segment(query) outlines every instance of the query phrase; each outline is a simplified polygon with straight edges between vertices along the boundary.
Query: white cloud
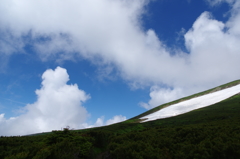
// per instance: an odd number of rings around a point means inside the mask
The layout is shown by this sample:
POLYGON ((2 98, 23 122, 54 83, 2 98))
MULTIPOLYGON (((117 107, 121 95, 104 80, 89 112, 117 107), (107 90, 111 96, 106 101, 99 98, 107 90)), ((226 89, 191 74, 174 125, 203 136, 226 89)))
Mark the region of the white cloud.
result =
MULTIPOLYGON (((22 35, 30 34, 37 52, 43 60, 53 59, 62 60, 68 60, 79 55, 89 60, 93 63, 99 66, 108 66, 116 68, 119 76, 136 86, 160 86, 163 84, 170 87, 174 90, 179 89, 183 91, 179 96, 197 92, 226 82, 240 78, 240 72, 235 70, 240 67, 240 42, 239 29, 240 24, 239 1, 225 0, 232 7, 230 20, 225 23, 216 20, 207 12, 202 13, 193 24, 192 28, 184 35, 186 46, 189 52, 188 54, 177 50, 175 54, 171 55, 168 50, 173 50, 165 45, 152 29, 145 31, 142 28, 141 16, 145 13, 144 9, 148 2, 147 0, 117 0, 113 1, 109 0, 64 0, 60 2, 55 0, 38 0, 34 1, 26 0, 2 0, 0 8, 0 29, 2 32, 9 30, 15 39, 21 39, 22 35), (42 41, 37 40, 40 38, 45 38, 48 40, 42 41)), ((155 103, 160 97, 156 95, 152 98, 159 97, 149 101, 148 106, 152 107, 155 103)), ((216 0, 212 2, 213 5, 224 1, 216 0)), ((108 70, 104 72, 111 74, 108 70)), ((163 89, 162 92, 169 93, 163 89)), ((162 101, 168 101, 163 98, 162 101)))
POLYGON ((209 4, 213 6, 218 5, 219 5, 224 2, 226 2, 230 4, 234 4, 233 3, 237 1, 235 0, 206 0, 209 4))
POLYGON ((109 125, 116 123, 118 123, 126 120, 128 119, 124 116, 120 115, 117 115, 115 116, 111 119, 110 119, 105 122, 104 120, 104 116, 101 117, 97 119, 95 123, 93 125, 86 123, 82 124, 83 129, 84 128, 88 128, 97 127, 109 125))
POLYGON ((148 103, 141 102, 140 105, 141 106, 146 109, 150 109, 160 105, 168 102, 171 101, 175 100, 183 96, 183 94, 182 90, 178 88, 170 89, 168 88, 164 89, 157 86, 152 86, 150 90, 150 98, 151 98, 148 103))
MULTIPOLYGON (((186 61, 185 66, 185 70, 179 70, 182 74, 176 77, 176 81, 171 84, 171 82, 164 82, 175 88, 173 90, 156 87, 151 87, 150 92, 150 99, 148 103, 140 103, 141 106, 147 109, 149 109, 164 103, 166 103, 187 95, 210 88, 229 81, 239 79, 240 77, 239 71, 235 69, 240 67, 240 46, 238 45, 240 42, 240 11, 239 13, 240 2, 239 1, 234 4, 232 11, 232 15, 228 22, 225 24, 222 22, 214 19, 209 12, 205 12, 201 14, 199 18, 195 21, 191 29, 184 35, 185 41, 186 46, 189 51, 189 55, 185 56, 186 61), (181 91, 178 91, 180 87, 181 91)), ((160 74, 163 75, 168 75, 166 74, 160 74)))
POLYGON ((234 37, 239 38, 240 36, 240 1, 236 1, 236 2, 233 7, 231 11, 232 15, 228 22, 227 21, 226 25, 229 29, 229 33, 233 36, 236 36, 234 37))
POLYGON ((88 111, 81 105, 91 97, 87 94, 82 90, 80 90, 76 84, 72 85, 66 84, 69 80, 69 76, 66 69, 58 67, 54 70, 48 69, 43 73, 42 78, 42 85, 40 89, 36 90, 37 101, 32 104, 27 104, 25 107, 21 109, 23 114, 19 116, 6 119, 3 114, 0 114, 0 135, 8 135, 6 136, 15 135, 24 135, 55 130, 59 130, 68 126, 71 128, 78 129, 86 128, 103 126, 108 125, 126 120, 126 117, 121 115, 117 115, 110 119, 105 122, 104 120, 104 116, 98 118, 95 124, 91 125, 85 122, 89 116, 88 111))
POLYGON ((121 115, 117 115, 113 117, 113 118, 106 121, 106 125, 110 125, 116 123, 121 122, 126 120, 126 117, 121 115))
POLYGON ((17 37, 12 36, 11 33, 2 32, 0 29, 0 32, 0 64, 0 72, 3 72, 8 63, 8 61, 10 57, 13 53, 23 53, 22 47, 24 46, 24 43, 17 37))
POLYGON ((49 69, 45 71, 42 76, 42 85, 40 89, 36 91, 37 96, 37 100, 35 103, 26 105, 25 108, 26 112, 20 116, 8 119, 5 119, 3 114, 0 115, 0 135, 22 135, 40 132, 47 131, 55 130, 55 129, 59 130, 64 127, 69 126, 75 128, 80 128, 87 118, 88 114, 86 110, 82 105, 82 103, 88 100, 91 97, 82 90, 80 90, 76 84, 72 85, 68 85, 67 82, 69 79, 66 69, 60 68, 62 67, 58 67, 54 70, 49 69))
POLYGON ((68 54, 75 51, 81 51, 82 55, 87 57, 91 57, 99 53, 103 53, 107 48, 107 54, 109 54, 111 47, 122 47, 123 38, 132 34, 137 34, 138 31, 135 30, 139 24, 139 15, 143 12, 142 7, 146 1, 142 0, 129 0, 131 1, 119 0, 114 1, 106 0, 73 0, 67 1, 65 0, 60 2, 55 0, 40 0, 34 1, 24 0, 20 2, 16 0, 2 0, 0 8, 1 16, 0 14, 1 30, 10 30, 15 37, 19 37, 30 32, 33 39, 40 37, 45 37, 49 38, 49 42, 40 43, 36 42, 36 46, 42 57, 58 54, 58 50, 63 50, 68 52, 68 54), (48 49, 45 48, 46 44, 48 49))
POLYGON ((240 63, 239 62, 240 56, 239 52, 240 50, 240 46, 237 44, 240 42, 240 38, 231 33, 231 28, 226 28, 225 24, 211 18, 210 13, 204 12, 196 21, 193 25, 192 29, 188 31, 185 35, 186 45, 190 52, 189 60, 190 62, 189 67, 190 65, 189 75, 191 75, 190 80, 186 77, 186 82, 193 85, 193 82, 201 84, 214 82, 218 82, 223 83, 231 80, 235 80, 239 78, 240 74, 234 70, 238 68, 240 63))

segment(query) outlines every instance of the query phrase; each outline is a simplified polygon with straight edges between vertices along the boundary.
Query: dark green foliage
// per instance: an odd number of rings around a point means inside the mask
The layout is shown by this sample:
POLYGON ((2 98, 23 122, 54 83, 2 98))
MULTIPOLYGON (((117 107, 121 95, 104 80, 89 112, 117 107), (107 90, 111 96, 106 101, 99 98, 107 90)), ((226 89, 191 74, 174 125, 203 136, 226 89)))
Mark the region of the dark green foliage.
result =
POLYGON ((1 137, 0 142, 1 147, 0 148, 0 158, 7 158, 5 159, 15 158, 44 159, 57 159, 80 158, 89 158, 91 154, 90 153, 93 148, 94 138, 85 134, 68 130, 69 131, 63 130, 65 131, 53 131, 51 134, 38 136, 13 137, 1 137))
POLYGON ((210 159, 214 158, 221 159, 236 159, 240 158, 240 93, 228 99, 214 105, 196 110, 174 117, 143 123, 138 123, 136 118, 128 121, 103 127, 81 130, 73 130, 65 129, 62 131, 54 131, 46 134, 18 137, 0 137, 0 159, 55 159, 84 158, 88 159, 92 158, 119 159, 169 159, 210 159))
POLYGON ((121 134, 112 138, 109 146, 109 150, 113 158, 163 158, 190 159, 195 158, 204 159, 219 158, 217 159, 240 158, 240 94, 224 101, 206 108, 199 109, 185 114, 170 118, 153 121, 141 124, 146 128, 144 130, 138 131, 133 131, 129 133, 121 134))
POLYGON ((113 156, 113 158, 166 158, 186 159, 199 158, 240 158, 240 134, 235 132, 240 130, 240 127, 232 129, 228 126, 222 126, 210 125, 208 126, 204 125, 194 126, 185 126, 174 128, 164 128, 158 127, 146 129, 145 131, 141 132, 134 132, 118 136, 112 139, 111 144, 109 144, 109 150, 113 156), (142 157, 133 157, 137 154, 142 157))

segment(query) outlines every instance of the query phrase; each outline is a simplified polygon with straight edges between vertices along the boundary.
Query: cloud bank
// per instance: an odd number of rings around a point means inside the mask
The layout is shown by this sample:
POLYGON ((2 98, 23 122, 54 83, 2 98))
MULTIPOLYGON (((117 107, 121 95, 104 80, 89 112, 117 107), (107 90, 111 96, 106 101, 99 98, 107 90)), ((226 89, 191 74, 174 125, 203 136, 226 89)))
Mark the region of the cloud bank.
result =
POLYGON ((233 0, 215 0, 210 5, 215 5, 221 2, 228 2, 232 9, 230 11, 231 15, 226 24, 213 18, 209 12, 205 12, 200 15, 193 24, 192 28, 186 32, 184 36, 187 53, 177 49, 168 48, 158 37, 153 29, 143 30, 141 18, 146 12, 145 8, 149 2, 148 0, 117 0, 113 1, 109 0, 64 0, 60 2, 56 0, 38 0, 34 1, 26 0, 2 0, 0 8, 0 28, 2 37, 0 41, 0 46, 3 46, 8 55, 18 52, 16 50, 23 50, 23 46, 30 43, 42 60, 54 60, 59 61, 70 60, 74 58, 79 57, 87 59, 97 66, 110 68, 111 67, 116 68, 118 75, 133 87, 137 88, 147 86, 151 87, 150 92, 151 100, 147 103, 141 103, 142 106, 149 109, 164 102, 210 88, 229 81, 235 80, 240 78, 240 72, 236 69, 240 67, 240 26, 239 1, 233 0), (162 93, 169 93, 172 97, 168 99, 160 97, 162 93), (9 43, 3 39, 10 39, 9 43), (156 86, 164 90, 155 89, 156 86), (28 40, 24 39, 27 35, 28 40))
MULTIPOLYGON (((141 103, 140 105, 148 109, 152 108, 163 103, 177 99, 184 96, 211 88, 224 83, 239 79, 240 77, 240 72, 237 70, 240 66, 240 46, 238 45, 240 42, 240 14, 239 10, 240 6, 240 1, 225 1, 232 4, 231 16, 228 21, 224 23, 213 18, 210 12, 205 12, 200 15, 193 24, 192 28, 184 35, 186 48, 188 49, 189 53, 184 55, 185 63, 178 66, 176 63, 170 63, 177 68, 175 68, 180 74, 172 77, 167 81, 162 82, 174 88, 165 90, 165 88, 155 90, 155 86, 151 88, 150 93, 151 98, 148 103, 141 103), (168 99, 166 101, 166 95, 168 99)), ((165 75, 169 77, 169 73, 164 74, 159 72, 159 81, 164 78, 160 77, 160 75, 165 75)), ((214 1, 213 5, 219 4, 224 1, 214 1)), ((178 60, 182 58, 181 56, 178 60)), ((171 62, 171 60, 167 61, 171 62)))
POLYGON ((65 68, 58 67, 54 70, 48 69, 43 73, 42 78, 42 84, 40 89, 36 90, 37 101, 32 104, 27 104, 23 109, 25 112, 21 115, 17 117, 13 117, 9 119, 4 118, 4 114, 0 114, 0 135, 23 135, 42 132, 50 131, 55 130, 59 130, 68 126, 75 129, 91 127, 107 125, 126 120, 126 117, 122 116, 116 116, 112 119, 109 119, 105 124, 103 119, 99 118, 94 125, 90 126, 90 125, 86 123, 86 119, 90 116, 89 115, 85 107, 83 107, 83 103, 90 99, 90 95, 86 94, 83 90, 79 89, 77 85, 67 84, 69 80, 69 76, 65 68))
POLYGON ((4 118, 4 114, 1 114, 0 119, 0 135, 21 135, 53 130, 57 129, 58 130, 67 126, 79 128, 81 123, 85 122, 88 115, 86 109, 81 105, 91 97, 82 90, 80 90, 76 84, 72 85, 68 85, 66 81, 70 80, 66 70, 58 66, 54 71, 50 69, 44 72, 42 76, 42 85, 40 89, 36 90, 37 100, 34 104, 29 104, 24 107, 25 113, 17 117, 6 119, 4 118))

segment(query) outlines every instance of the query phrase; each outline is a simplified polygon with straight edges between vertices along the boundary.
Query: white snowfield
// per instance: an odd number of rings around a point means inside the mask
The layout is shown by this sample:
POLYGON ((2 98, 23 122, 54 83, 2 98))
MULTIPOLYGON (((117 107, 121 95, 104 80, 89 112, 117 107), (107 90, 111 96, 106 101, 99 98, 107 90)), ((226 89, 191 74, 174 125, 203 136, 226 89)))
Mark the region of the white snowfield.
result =
POLYGON ((215 92, 201 96, 190 99, 189 100, 174 104, 167 107, 159 110, 159 111, 153 113, 140 118, 141 119, 147 119, 142 121, 142 122, 146 122, 158 119, 166 118, 179 115, 197 109, 212 105, 228 98, 240 92, 240 84, 237 85, 229 88, 228 88, 215 92))

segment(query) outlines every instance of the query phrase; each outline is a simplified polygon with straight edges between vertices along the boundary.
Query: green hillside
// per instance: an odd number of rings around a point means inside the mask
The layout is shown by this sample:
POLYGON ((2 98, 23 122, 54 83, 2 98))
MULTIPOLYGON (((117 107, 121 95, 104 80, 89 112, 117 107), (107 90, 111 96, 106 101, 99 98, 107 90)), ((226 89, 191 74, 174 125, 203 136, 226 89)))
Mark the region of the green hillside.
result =
MULTIPOLYGON (((199 109, 177 116, 169 118, 161 119, 144 123, 138 123, 138 118, 146 114, 142 114, 127 121, 108 126, 82 130, 72 130, 64 129, 64 131, 54 131, 50 133, 38 135, 18 137, 0 137, 0 158, 7 159, 33 159, 55 159, 83 158, 128 159, 143 159, 147 158, 154 159, 210 159, 214 158, 223 159, 235 159, 240 158, 240 93, 234 96, 223 101, 207 107, 199 109)), ((178 102, 182 100, 186 100, 190 98, 238 84, 240 81, 235 81, 228 84, 188 97, 173 102, 178 102)), ((158 109, 170 104, 165 104, 157 108, 158 109)), ((155 109, 149 111, 152 112, 157 110, 155 109)))

